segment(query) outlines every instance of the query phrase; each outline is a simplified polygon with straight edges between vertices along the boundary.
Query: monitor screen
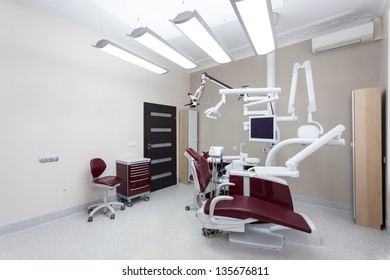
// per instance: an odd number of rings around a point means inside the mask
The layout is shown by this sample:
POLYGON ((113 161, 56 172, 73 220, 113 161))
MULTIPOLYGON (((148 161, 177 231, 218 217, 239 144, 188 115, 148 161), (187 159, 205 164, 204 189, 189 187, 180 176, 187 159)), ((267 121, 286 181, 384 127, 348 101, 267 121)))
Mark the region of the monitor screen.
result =
POLYGON ((276 120, 275 116, 251 116, 249 119, 249 141, 275 142, 276 142, 276 120))

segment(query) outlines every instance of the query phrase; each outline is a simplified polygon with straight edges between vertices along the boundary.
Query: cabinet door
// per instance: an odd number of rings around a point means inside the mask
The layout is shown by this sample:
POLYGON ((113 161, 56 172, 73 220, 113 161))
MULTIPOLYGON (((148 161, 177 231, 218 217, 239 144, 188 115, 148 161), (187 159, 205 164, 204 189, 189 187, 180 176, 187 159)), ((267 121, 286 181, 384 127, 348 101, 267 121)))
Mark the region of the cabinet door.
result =
POLYGON ((189 180, 188 178, 192 175, 190 163, 184 153, 187 148, 192 148, 197 151, 198 142, 197 115, 197 111, 193 110, 184 109, 179 111, 179 180, 181 183, 188 184, 189 180))
POLYGON ((353 101, 354 131, 353 135, 354 161, 354 178, 355 210, 355 219, 357 224, 369 227, 380 229, 383 222, 382 209, 382 144, 381 121, 381 90, 378 88, 370 88, 368 89, 361 89, 353 91, 353 101))

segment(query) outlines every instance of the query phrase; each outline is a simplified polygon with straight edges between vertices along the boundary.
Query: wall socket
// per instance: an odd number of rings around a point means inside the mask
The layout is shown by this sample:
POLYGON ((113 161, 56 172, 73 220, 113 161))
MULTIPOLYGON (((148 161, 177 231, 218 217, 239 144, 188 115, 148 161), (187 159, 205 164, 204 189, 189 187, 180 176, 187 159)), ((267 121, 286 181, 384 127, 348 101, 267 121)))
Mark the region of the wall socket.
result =
POLYGON ((59 157, 57 156, 51 156, 49 157, 43 157, 39 158, 39 163, 44 163, 57 162, 59 161, 59 157))
POLYGON ((131 141, 129 142, 128 143, 128 147, 136 147, 136 141, 131 141))

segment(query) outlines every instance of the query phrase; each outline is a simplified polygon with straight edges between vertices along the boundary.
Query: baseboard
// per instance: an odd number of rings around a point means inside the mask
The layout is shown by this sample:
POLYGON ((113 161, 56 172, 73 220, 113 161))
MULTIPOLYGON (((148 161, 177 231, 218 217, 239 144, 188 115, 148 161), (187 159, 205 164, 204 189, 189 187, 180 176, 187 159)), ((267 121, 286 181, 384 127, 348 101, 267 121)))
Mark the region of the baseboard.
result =
POLYGON ((294 201, 310 204, 317 206, 325 207, 342 211, 350 213, 353 213, 353 205, 351 204, 332 201, 315 198, 302 195, 293 194, 292 196, 294 201))
POLYGON ((78 213, 82 211, 86 211, 89 205, 99 202, 101 200, 96 200, 98 201, 91 202, 66 209, 47 214, 12 224, 0 227, 0 238, 8 235, 28 229, 36 226, 56 220, 78 213))

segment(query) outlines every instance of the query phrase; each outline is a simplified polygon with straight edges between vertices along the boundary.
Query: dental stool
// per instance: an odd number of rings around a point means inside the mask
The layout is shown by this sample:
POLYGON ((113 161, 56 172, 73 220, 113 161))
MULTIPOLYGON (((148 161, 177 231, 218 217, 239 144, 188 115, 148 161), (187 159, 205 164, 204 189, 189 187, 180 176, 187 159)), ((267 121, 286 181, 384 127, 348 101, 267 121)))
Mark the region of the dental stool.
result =
POLYGON ((108 202, 108 191, 117 188, 121 183, 121 179, 116 176, 108 176, 100 177, 106 169, 106 164, 101 158, 95 158, 90 161, 90 168, 92 176, 92 188, 98 189, 103 191, 103 202, 94 204, 88 207, 88 213, 89 215, 88 222, 93 222, 93 216, 98 210, 103 209, 104 214, 110 211, 111 215, 110 216, 111 219, 115 219, 115 212, 113 206, 115 205, 120 206, 120 210, 124 211, 125 207, 124 204, 120 202, 108 202))

